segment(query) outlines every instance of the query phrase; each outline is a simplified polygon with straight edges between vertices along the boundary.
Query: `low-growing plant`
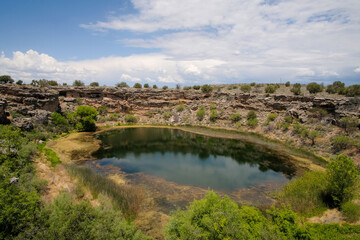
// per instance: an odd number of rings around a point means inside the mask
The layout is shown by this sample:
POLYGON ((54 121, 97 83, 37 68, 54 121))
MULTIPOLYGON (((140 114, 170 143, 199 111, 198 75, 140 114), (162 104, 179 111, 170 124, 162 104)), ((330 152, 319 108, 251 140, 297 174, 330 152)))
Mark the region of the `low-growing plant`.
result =
POLYGON ((131 114, 130 114, 126 116, 125 119, 126 123, 136 123, 138 120, 139 119, 135 116, 131 114))
POLYGON ((185 108, 183 103, 180 103, 177 107, 177 112, 182 112, 185 108))
POLYGON ((147 83, 145 83, 144 86, 144 88, 149 88, 149 84, 147 83))
POLYGON ((254 110, 250 110, 247 115, 247 116, 248 121, 250 119, 256 119, 257 117, 256 112, 254 110))
POLYGON ((319 92, 322 92, 323 90, 323 86, 314 82, 310 83, 309 83, 306 88, 307 88, 307 89, 311 94, 315 94, 319 92))
POLYGON ((243 85, 240 87, 241 91, 242 91, 246 93, 250 92, 251 90, 251 86, 249 85, 243 85))
POLYGON ((211 103, 210 106, 210 110, 216 110, 217 106, 215 103, 211 103))
POLYGON ((193 89, 198 90, 202 87, 198 85, 195 85, 194 84, 193 89))
POLYGON ((295 83, 291 89, 290 91, 295 95, 300 95, 301 93, 301 84, 297 83, 295 83))
POLYGON ((164 90, 168 89, 168 85, 167 87, 166 85, 161 88, 164 90))
POLYGON ((45 152, 46 159, 50 162, 53 167, 60 163, 61 163, 61 161, 59 157, 57 155, 53 150, 47 148, 43 148, 44 154, 45 152))
POLYGON ((358 221, 360 218, 360 205, 357 204, 353 202, 347 202, 341 205, 341 211, 346 218, 346 220, 353 223, 358 221))
POLYGON ((205 113, 205 109, 202 105, 198 111, 197 110, 196 116, 197 114, 197 118, 200 122, 201 121, 204 119, 205 113))
POLYGON ((142 88, 142 85, 139 83, 135 83, 133 87, 134 88, 142 88))
POLYGON ((290 81, 287 81, 285 84, 286 87, 289 87, 290 85, 290 81))
POLYGON ((117 83, 116 86, 116 87, 121 88, 129 88, 129 85, 125 82, 119 82, 121 83, 117 83))
POLYGON ((332 147, 335 152, 339 152, 339 151, 347 149, 353 146, 353 139, 348 136, 337 136, 333 138, 332 137, 331 144, 332 142, 332 147))
POLYGON ((173 114, 171 111, 168 111, 163 113, 163 117, 165 120, 169 120, 170 118, 173 114))
POLYGON ((230 116, 230 120, 234 123, 235 123, 239 122, 242 118, 241 114, 237 113, 235 113, 230 116))
POLYGON ((248 126, 254 128, 258 125, 258 121, 257 118, 253 118, 255 119, 248 119, 246 123, 247 125, 248 126))
POLYGON ((347 117, 342 117, 339 121, 340 128, 341 126, 348 135, 349 135, 357 129, 359 121, 357 118, 353 117, 345 116, 347 117))
POLYGON ((207 84, 206 84, 202 86, 201 89, 203 93, 209 93, 213 91, 213 87, 207 84))
POLYGON ((265 93, 270 93, 268 94, 272 93, 275 93, 276 91, 279 87, 278 85, 274 84, 268 84, 265 88, 265 93))
POLYGON ((215 122, 218 116, 218 114, 216 110, 211 110, 210 113, 210 121, 215 122))

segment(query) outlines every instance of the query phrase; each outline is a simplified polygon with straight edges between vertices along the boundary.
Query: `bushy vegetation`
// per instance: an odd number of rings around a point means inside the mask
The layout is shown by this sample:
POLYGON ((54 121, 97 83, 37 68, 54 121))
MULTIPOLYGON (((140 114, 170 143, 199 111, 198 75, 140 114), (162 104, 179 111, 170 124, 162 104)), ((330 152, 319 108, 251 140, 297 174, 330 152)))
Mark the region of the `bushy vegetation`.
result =
POLYGON ((223 198, 210 191, 205 198, 200 200, 194 201, 185 211, 177 211, 167 226, 165 232, 168 240, 177 239, 276 239, 352 239, 359 236, 360 227, 356 226, 345 225, 341 226, 337 224, 328 225, 314 224, 304 224, 295 212, 289 207, 284 205, 280 208, 272 207, 264 214, 254 207, 244 206, 240 207, 225 196, 223 198))
POLYGON ((157 85, 154 84, 153 87, 153 89, 157 89, 158 88, 157 85))
POLYGON ((142 88, 142 85, 139 83, 135 83, 133 87, 134 88, 142 88))
POLYGON ((358 128, 359 120, 357 118, 353 117, 346 116, 348 117, 342 117, 339 121, 339 126, 343 128, 345 132, 349 135, 353 132, 358 128))
POLYGON ((230 120, 234 123, 239 122, 242 118, 241 114, 237 113, 235 113, 230 116, 230 120))
POLYGON ((72 85, 75 86, 85 86, 84 82, 83 82, 80 80, 75 80, 72 85))
POLYGON ((0 78, 0 83, 12 83, 15 81, 8 75, 1 75, 0 78))
POLYGON ((286 87, 289 87, 290 85, 290 81, 287 81, 285 84, 286 87))
POLYGON ((346 88, 346 90, 345 95, 349 97, 351 97, 360 96, 360 85, 352 85, 346 88))
POLYGON ((335 152, 339 152, 339 151, 347 149, 353 146, 354 142, 354 140, 348 136, 337 136, 333 138, 332 137, 331 144, 332 142, 332 147, 335 152))
POLYGON ((206 84, 202 86, 201 89, 203 93, 209 93, 213 91, 213 87, 207 84, 206 84))
POLYGON ((197 119, 200 121, 202 121, 205 115, 205 109, 202 105, 197 112, 196 115, 197 115, 197 119))
POLYGON ((168 89, 168 85, 167 87, 166 85, 162 87, 163 90, 167 90, 168 89))
POLYGON ((145 83, 144 86, 144 88, 149 88, 149 84, 147 83, 145 83))
POLYGON ((300 95, 301 93, 301 84, 297 83, 295 83, 291 89, 290 91, 295 95, 300 95))
POLYGON ((183 103, 180 103, 177 107, 176 111, 177 109, 177 112, 182 112, 185 108, 183 103))
POLYGON ((353 202, 347 202, 342 205, 341 206, 341 211, 346 218, 347 221, 352 222, 357 222, 360 218, 360 205, 357 204, 353 202))
POLYGON ((57 155, 53 150, 47 148, 43 148, 43 150, 47 159, 51 164, 52 167, 53 165, 53 167, 60 163, 61 163, 61 161, 57 155))
POLYGON ((202 87, 198 85, 195 85, 194 84, 193 89, 198 90, 202 87))
POLYGON ((279 87, 279 85, 275 84, 268 84, 265 88, 265 93, 275 93, 276 91, 279 87))
POLYGON ((116 87, 121 88, 129 88, 129 85, 125 82, 119 82, 121 83, 117 83, 116 86, 116 87))
POLYGON ((169 120, 173 114, 171 111, 166 111, 168 112, 164 112, 163 115, 163 116, 165 120, 169 120))
POLYGON ((210 121, 215 122, 218 116, 218 115, 217 111, 213 109, 214 110, 210 110, 210 121))
POLYGON ((308 93, 315 94, 319 92, 322 92, 323 90, 323 86, 314 82, 310 83, 309 83, 306 88, 308 88, 306 89, 310 92, 308 93))
POLYGON ((79 106, 77 110, 75 111, 74 115, 77 120, 76 127, 77 130, 82 131, 90 132, 96 130, 95 120, 98 114, 95 108, 88 106, 79 106))
POLYGON ((91 82, 89 86, 94 87, 98 87, 99 85, 99 83, 97 82, 92 82, 92 84, 91 82))
POLYGON ((136 123, 138 120, 139 119, 135 116, 131 114, 130 114, 126 116, 125 119, 126 123, 136 123))
POLYGON ((250 127, 254 128, 255 127, 259 124, 258 123, 256 112, 254 110, 250 110, 247 115, 247 120, 246 124, 250 127))
POLYGON ((345 94, 346 91, 345 84, 339 81, 334 81, 332 85, 330 85, 326 88, 326 92, 330 93, 331 94, 345 94))
POLYGON ((242 91, 246 93, 250 92, 251 90, 251 86, 249 85, 243 85, 240 87, 241 91, 242 91))

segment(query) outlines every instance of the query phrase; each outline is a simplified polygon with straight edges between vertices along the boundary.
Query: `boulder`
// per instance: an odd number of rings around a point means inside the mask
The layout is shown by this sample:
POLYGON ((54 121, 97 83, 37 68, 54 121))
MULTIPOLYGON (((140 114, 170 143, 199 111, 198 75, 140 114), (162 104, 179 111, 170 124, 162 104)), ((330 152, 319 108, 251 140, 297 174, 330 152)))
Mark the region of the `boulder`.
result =
POLYGON ((31 117, 33 122, 37 124, 47 124, 51 114, 51 112, 45 110, 37 109, 36 110, 30 111, 28 112, 31 117))
POLYGON ((9 120, 7 119, 7 115, 5 111, 5 110, 7 106, 7 101, 4 99, 0 99, 0 124, 5 124, 9 123, 9 120))
POLYGON ((18 127, 22 130, 25 131, 29 131, 33 130, 34 127, 32 121, 31 123, 31 118, 25 118, 17 117, 19 118, 14 118, 12 122, 13 122, 14 125, 18 127))

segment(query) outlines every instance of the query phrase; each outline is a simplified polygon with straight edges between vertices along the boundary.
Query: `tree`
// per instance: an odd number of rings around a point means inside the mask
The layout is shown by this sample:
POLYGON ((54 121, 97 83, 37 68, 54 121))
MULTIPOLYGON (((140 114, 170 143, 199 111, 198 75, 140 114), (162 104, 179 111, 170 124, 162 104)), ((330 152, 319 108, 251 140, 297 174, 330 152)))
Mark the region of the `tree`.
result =
POLYGON ((198 90, 201 88, 199 85, 195 85, 194 84, 193 89, 198 90))
POLYGON ((149 88, 149 84, 147 83, 145 83, 144 86, 144 88, 149 88))
POLYGON ((351 97, 360 96, 360 85, 352 85, 348 87, 347 88, 345 92, 345 95, 351 97))
POLYGON ((331 94, 336 94, 334 93, 341 94, 345 94, 345 89, 346 91, 345 84, 339 81, 335 81, 334 83, 333 81, 333 84, 328 86, 326 90, 326 92, 330 93, 331 94))
POLYGON ((15 83, 18 85, 22 85, 23 83, 23 81, 21 80, 19 80, 15 83))
POLYGON ((328 190, 331 197, 335 206, 338 207, 343 203, 349 201, 354 197, 356 184, 357 184, 359 172, 358 172, 357 168, 352 159, 345 155, 339 155, 335 160, 331 161, 327 168, 328 184, 328 190))
POLYGON ((8 75, 4 75, 0 76, 0 83, 12 83, 15 81, 8 75))
POLYGON ((285 84, 286 87, 289 87, 290 85, 290 81, 287 81, 285 84))
POLYGON ((127 88, 130 86, 125 82, 119 82, 121 83, 117 83, 116 86, 116 87, 123 88, 127 88))
POLYGON ((77 129, 80 131, 91 132, 96 130, 95 120, 97 116, 98 113, 95 108, 88 106, 79 106, 77 110, 75 111, 74 115, 77 119, 76 128, 77 129))
POLYGON ((168 89, 168 85, 167 87, 166 85, 161 88, 164 90, 168 89))
POLYGON ((73 86, 84 86, 85 85, 84 82, 83 82, 80 80, 76 80, 73 82, 73 86))
POLYGON ((153 89, 157 89, 158 88, 157 85, 154 84, 153 87, 153 89))
POLYGON ((313 83, 309 83, 307 86, 307 90, 312 94, 315 94, 319 92, 322 92, 323 90, 323 86, 314 82, 311 82, 313 83))
POLYGON ((135 83, 133 87, 134 88, 142 88, 142 85, 139 83, 135 83))
POLYGON ((359 122, 360 121, 356 118, 347 116, 348 117, 342 117, 339 121, 340 128, 341 126, 348 135, 349 135, 357 129, 359 122))
POLYGON ((90 83, 90 86, 93 87, 98 87, 99 85, 99 83, 97 82, 94 82, 90 83))
POLYGON ((270 84, 266 86, 265 91, 267 93, 275 93, 278 88, 277 85, 271 84, 270 84))
POLYGON ((297 83, 295 83, 291 89, 290 91, 294 93, 294 95, 300 95, 301 93, 301 84, 297 83))
POLYGON ((211 85, 206 84, 202 86, 201 89, 203 93, 209 93, 213 91, 213 87, 209 86, 211 85))
POLYGON ((314 131, 310 131, 307 135, 308 138, 312 141, 312 145, 316 144, 315 143, 315 139, 319 137, 319 132, 315 130, 314 131))

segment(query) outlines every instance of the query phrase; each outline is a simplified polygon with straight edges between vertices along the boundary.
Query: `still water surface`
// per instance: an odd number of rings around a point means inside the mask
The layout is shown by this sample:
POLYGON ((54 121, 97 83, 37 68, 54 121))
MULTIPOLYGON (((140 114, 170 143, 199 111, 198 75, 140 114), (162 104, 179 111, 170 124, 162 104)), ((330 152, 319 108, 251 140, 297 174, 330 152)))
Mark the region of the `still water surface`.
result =
POLYGON ((221 190, 235 190, 239 188, 254 186, 267 181, 274 181, 280 183, 288 181, 295 173, 295 167, 289 163, 288 158, 262 146, 238 140, 209 137, 175 129, 161 128, 125 128, 101 133, 97 136, 102 142, 102 148, 95 155, 100 166, 111 165, 119 167, 126 173, 131 174, 140 172, 158 177, 181 184, 221 190))

